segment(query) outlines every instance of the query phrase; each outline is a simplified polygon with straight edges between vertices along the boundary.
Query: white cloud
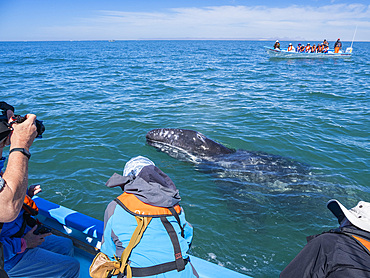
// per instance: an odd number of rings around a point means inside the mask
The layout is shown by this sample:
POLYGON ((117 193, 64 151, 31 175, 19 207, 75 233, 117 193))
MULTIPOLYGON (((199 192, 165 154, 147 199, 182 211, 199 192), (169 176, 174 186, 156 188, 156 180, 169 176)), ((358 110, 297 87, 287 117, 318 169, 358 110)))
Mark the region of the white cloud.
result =
POLYGON ((191 38, 200 39, 204 38, 215 39, 254 39, 285 38, 294 39, 321 40, 325 38, 333 40, 339 37, 343 40, 351 40, 356 26, 358 26, 356 40, 370 40, 370 6, 359 4, 335 4, 320 7, 304 6, 295 5, 283 8, 271 8, 263 6, 219 6, 199 8, 182 8, 170 9, 165 12, 136 12, 114 11, 98 11, 96 17, 82 19, 80 26, 70 26, 50 27, 54 33, 74 34, 75 39, 173 39, 191 38))

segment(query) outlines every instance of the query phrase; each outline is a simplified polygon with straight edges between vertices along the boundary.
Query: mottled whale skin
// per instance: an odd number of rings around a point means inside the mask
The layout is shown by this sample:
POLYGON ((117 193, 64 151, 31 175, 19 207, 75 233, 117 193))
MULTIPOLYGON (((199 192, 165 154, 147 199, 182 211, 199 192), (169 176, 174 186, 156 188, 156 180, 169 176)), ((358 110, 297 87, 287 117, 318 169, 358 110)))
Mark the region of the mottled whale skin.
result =
POLYGON ((255 152, 244 150, 237 150, 229 148, 208 138, 204 135, 196 131, 185 129, 161 128, 163 129, 153 129, 146 134, 146 138, 147 144, 154 147, 158 150, 165 153, 179 160, 191 162, 201 166, 200 169, 205 171, 216 172, 222 177, 235 177, 254 183, 274 183, 279 182, 290 183, 294 183, 303 176, 310 175, 310 171, 308 166, 291 159, 276 155, 259 152, 255 152))
POLYGON ((148 132, 146 136, 147 143, 161 151, 166 153, 172 157, 183 161, 198 162, 201 160, 209 160, 213 157, 224 154, 230 154, 236 152, 208 138, 202 134, 196 131, 185 129, 179 129, 163 128, 161 129, 155 129, 148 132))

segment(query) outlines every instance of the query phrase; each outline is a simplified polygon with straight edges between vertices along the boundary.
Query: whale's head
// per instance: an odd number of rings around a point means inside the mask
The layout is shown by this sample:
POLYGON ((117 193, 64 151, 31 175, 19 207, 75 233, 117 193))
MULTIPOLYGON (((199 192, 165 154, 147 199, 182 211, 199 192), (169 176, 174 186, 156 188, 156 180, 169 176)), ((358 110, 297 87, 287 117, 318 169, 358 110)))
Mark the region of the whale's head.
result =
POLYGON ((178 129, 165 128, 161 129, 155 129, 150 131, 146 134, 146 138, 148 145, 152 146, 165 153, 179 160, 196 162, 219 155, 233 153, 234 151, 208 138, 202 134, 196 131, 184 129, 178 129))

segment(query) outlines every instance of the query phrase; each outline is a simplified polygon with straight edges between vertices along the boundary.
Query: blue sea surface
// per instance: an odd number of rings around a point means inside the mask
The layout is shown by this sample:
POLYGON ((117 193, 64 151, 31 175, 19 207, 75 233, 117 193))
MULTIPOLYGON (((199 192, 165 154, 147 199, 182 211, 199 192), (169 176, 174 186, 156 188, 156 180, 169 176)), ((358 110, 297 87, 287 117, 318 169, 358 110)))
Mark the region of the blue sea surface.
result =
MULTIPOLYGON (((353 57, 349 59, 270 59, 262 46, 271 46, 274 42, 230 41, 85 41, 81 42, 0 42, 0 101, 5 101, 14 106, 18 114, 34 113, 47 126, 43 139, 36 139, 31 149, 32 157, 29 164, 29 184, 41 183, 42 189, 41 197, 102 220, 106 205, 121 192, 117 189, 105 188, 105 183, 114 172, 121 173, 126 162, 133 156, 143 155, 149 158, 173 180, 179 189, 187 219, 194 227, 192 254, 236 271, 256 277, 276 277, 304 246, 308 235, 313 235, 337 226, 337 221, 326 207, 327 201, 335 197, 348 208, 355 206, 359 200, 370 201, 369 167, 370 153, 369 137, 370 131, 370 43, 354 43, 353 57), (294 181, 284 182, 278 179, 260 183, 258 179, 248 179, 240 172, 202 171, 201 166, 176 160, 146 144, 145 135, 151 129, 164 127, 193 129, 231 148, 264 152, 288 158, 306 165, 309 170, 294 181)), ((344 48, 349 47, 350 42, 343 42, 344 48)), ((287 46, 289 42, 282 42, 282 47, 287 46)))

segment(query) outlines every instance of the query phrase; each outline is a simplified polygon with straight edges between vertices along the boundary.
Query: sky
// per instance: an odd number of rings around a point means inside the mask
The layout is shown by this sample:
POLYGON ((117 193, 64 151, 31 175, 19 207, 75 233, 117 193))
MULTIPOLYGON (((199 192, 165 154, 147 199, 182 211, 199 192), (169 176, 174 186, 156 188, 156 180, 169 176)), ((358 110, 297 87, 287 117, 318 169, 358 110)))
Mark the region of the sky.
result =
POLYGON ((339 38, 343 41, 352 41, 355 34, 355 41, 370 41, 370 0, 223 0, 63 0, 0 0, 0 41, 58 41, 81 40, 134 40, 157 39, 226 39, 251 40, 321 41, 325 39, 333 41, 339 38))

